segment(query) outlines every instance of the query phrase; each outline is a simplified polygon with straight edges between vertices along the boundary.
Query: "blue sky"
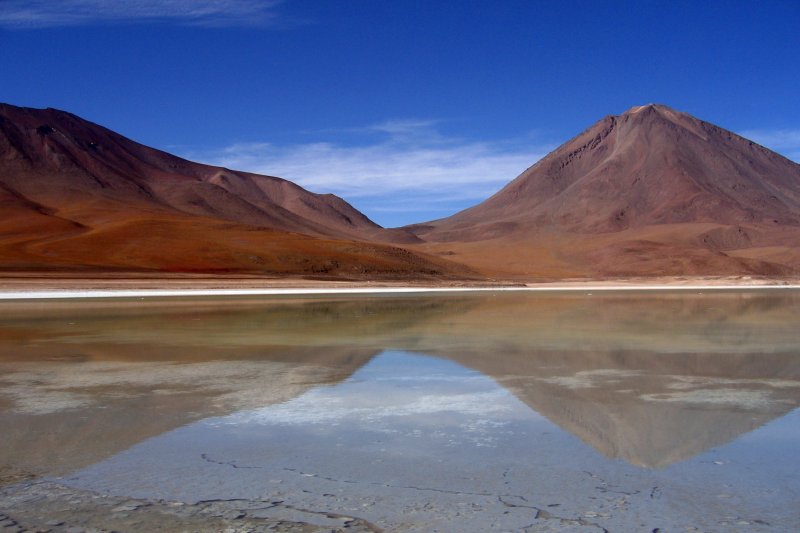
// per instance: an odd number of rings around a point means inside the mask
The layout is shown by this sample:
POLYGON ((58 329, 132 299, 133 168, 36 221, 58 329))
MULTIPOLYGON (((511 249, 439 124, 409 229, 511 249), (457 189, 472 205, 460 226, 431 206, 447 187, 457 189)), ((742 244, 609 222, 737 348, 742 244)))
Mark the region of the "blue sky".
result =
POLYGON ((143 143, 194 159, 289 178, 314 191, 338 193, 382 225, 391 226, 442 217, 483 200, 552 149, 601 118, 649 102, 664 103, 754 139, 800 162, 800 1, 751 2, 723 1, 694 2, 643 0, 627 2, 444 1, 180 0, 0 0, 0 101, 17 105, 66 109, 143 143))

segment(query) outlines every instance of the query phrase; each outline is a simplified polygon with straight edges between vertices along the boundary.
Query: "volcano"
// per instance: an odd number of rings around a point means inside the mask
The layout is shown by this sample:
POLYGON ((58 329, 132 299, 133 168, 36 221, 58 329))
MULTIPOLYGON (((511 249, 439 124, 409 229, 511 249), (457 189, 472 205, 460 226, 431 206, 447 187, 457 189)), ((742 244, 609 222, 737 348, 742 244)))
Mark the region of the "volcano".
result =
POLYGON ((383 229, 338 196, 312 193, 287 180, 195 163, 138 143, 67 112, 53 109, 33 109, 0 104, 0 198, 3 208, 0 218, 0 269, 7 271, 105 271, 109 270, 244 273, 348 278, 469 277, 467 269, 443 259, 412 253, 390 243, 415 241, 416 237, 406 231, 383 229))
POLYGON ((485 202, 447 218, 397 229, 383 229, 338 196, 312 193, 287 180, 192 162, 144 145, 62 110, 21 108, 0 103, 0 271, 128 271, 234 273, 338 279, 386 279, 491 278, 509 280, 675 276, 759 276, 788 277, 800 274, 800 165, 734 133, 663 105, 639 105, 618 116, 607 116, 542 159, 485 202))
POLYGON ((405 228, 427 243, 420 248, 466 263, 488 274, 506 277, 543 278, 680 275, 794 275, 800 271, 800 165, 727 130, 663 105, 651 104, 630 109, 621 115, 606 117, 546 156, 486 201, 450 217, 405 228))

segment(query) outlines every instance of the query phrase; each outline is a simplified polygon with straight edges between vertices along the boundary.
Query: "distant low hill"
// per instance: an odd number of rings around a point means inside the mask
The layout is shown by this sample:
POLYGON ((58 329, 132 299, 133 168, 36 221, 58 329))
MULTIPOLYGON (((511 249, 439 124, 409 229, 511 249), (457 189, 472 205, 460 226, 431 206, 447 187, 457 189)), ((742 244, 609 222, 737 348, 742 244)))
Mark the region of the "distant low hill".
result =
POLYGON ((406 227, 426 243, 421 249, 439 253, 495 275, 517 277, 700 275, 788 275, 800 273, 800 165, 736 134, 663 105, 636 106, 623 114, 604 118, 539 161, 488 200, 445 219, 406 227))
POLYGON ((381 278, 470 277, 470 271, 451 262, 382 243, 415 241, 415 236, 402 230, 385 230, 340 198, 330 194, 314 194, 287 180, 195 163, 145 146, 67 112, 51 109, 30 109, 0 103, 0 270, 144 270, 190 272, 244 272, 348 278, 381 278))

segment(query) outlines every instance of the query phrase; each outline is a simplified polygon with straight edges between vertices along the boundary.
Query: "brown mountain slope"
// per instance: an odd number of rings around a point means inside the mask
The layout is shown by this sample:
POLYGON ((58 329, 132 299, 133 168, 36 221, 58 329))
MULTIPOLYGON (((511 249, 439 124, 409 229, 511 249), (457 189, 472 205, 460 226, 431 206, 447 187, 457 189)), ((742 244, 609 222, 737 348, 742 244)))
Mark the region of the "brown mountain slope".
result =
POLYGON ((444 219, 407 228, 429 243, 423 247, 495 274, 550 277, 575 276, 644 275, 794 274, 800 267, 800 165, 731 132, 662 105, 638 106, 619 116, 606 117, 535 164, 487 201, 444 219))
POLYGON ((246 271, 286 275, 319 275, 341 277, 381 277, 470 276, 468 270, 447 261, 372 242, 405 242, 416 238, 401 230, 384 230, 343 200, 331 194, 314 194, 286 180, 194 163, 140 144, 69 113, 52 109, 39 110, 0 104, 0 252, 0 270, 116 269, 227 272, 246 271))

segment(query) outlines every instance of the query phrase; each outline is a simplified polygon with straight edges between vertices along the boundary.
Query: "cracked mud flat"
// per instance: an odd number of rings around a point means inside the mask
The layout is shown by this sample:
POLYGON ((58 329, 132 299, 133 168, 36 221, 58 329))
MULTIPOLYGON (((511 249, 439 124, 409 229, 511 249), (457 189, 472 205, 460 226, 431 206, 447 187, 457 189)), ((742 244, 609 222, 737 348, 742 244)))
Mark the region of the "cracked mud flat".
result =
MULTIPOLYGON (((288 347, 286 331, 271 333, 258 313, 204 318, 168 315, 153 318, 170 325, 161 339, 170 358, 159 355, 154 333, 120 326, 142 323, 128 315, 79 329, 68 324, 74 319, 38 323, 38 338, 20 341, 20 326, 5 329, 7 356, 0 345, 0 422, 6 430, 0 442, 0 531, 551 531, 755 531, 800 531, 800 466, 795 454, 800 442, 800 341, 795 330, 796 301, 713 300, 714 318, 683 337, 665 332, 650 337, 651 352, 625 351, 625 336, 570 324, 569 338, 558 342, 550 322, 541 330, 519 310, 575 317, 620 302, 564 303, 458 299, 440 307, 415 300, 411 319, 400 302, 316 307, 292 317, 305 317, 305 337, 288 347), (726 327, 722 314, 743 337, 714 351, 708 348, 726 327), (83 351, 81 360, 36 358, 38 353, 83 351), (360 320, 349 346, 336 337, 352 319, 360 320), (126 341, 110 345, 115 334, 126 341)), ((626 329, 643 311, 639 305, 617 317, 626 329)), ((635 346, 649 344, 637 327, 635 346)))

